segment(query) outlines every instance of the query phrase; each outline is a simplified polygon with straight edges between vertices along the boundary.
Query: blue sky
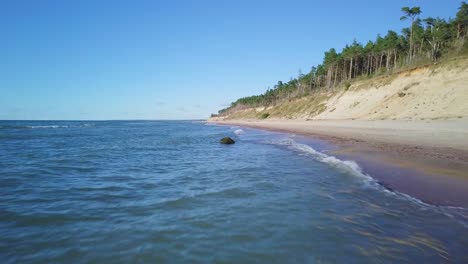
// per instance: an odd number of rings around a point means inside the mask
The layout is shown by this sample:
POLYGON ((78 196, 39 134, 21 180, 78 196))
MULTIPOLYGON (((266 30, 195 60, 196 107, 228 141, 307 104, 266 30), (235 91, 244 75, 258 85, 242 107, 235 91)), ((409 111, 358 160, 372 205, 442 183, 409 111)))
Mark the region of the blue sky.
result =
POLYGON ((240 97, 261 93, 280 80, 287 81, 301 70, 306 73, 310 67, 322 62, 323 52, 334 46, 338 50, 355 39, 363 43, 390 29, 398 32, 408 23, 399 21, 402 6, 421 6, 424 16, 454 17, 461 1, 402 0, 382 1, 369 0, 341 1, 253 1, 238 0, 234 1, 117 1, 92 0, 72 1, 11 1, 0 1, 0 119, 186 119, 205 118, 240 97))

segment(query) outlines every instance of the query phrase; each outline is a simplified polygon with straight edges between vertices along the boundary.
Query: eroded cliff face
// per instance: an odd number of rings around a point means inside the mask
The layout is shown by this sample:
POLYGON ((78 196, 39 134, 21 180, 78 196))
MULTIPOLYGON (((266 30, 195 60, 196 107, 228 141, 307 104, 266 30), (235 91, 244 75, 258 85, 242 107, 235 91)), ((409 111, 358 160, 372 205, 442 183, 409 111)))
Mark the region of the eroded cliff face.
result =
POLYGON ((458 58, 445 63, 422 67, 405 71, 388 76, 353 82, 348 89, 338 89, 334 91, 324 91, 273 106, 268 107, 250 108, 236 111, 228 116, 217 118, 220 119, 262 119, 268 112, 268 118, 287 119, 316 119, 320 120, 341 119, 378 120, 393 119, 398 120, 419 119, 447 119, 468 117, 468 58, 458 58))

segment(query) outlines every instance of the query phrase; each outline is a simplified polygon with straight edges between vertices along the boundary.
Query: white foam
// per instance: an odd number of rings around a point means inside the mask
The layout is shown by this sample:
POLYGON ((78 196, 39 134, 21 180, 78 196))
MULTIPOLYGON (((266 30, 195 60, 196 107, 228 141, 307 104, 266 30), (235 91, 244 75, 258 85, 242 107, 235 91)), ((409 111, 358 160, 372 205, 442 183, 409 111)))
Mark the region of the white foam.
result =
POLYGON ((369 175, 363 172, 361 167, 354 161, 350 160, 342 160, 330 155, 320 152, 309 146, 305 144, 301 144, 296 142, 290 138, 279 141, 279 145, 285 145, 294 150, 312 156, 316 160, 338 169, 339 170, 362 179, 364 184, 368 187, 372 187, 380 190, 388 194, 393 195, 406 200, 409 200, 418 204, 426 206, 430 206, 430 205, 414 197, 396 191, 392 191, 386 188, 380 184, 373 178, 369 175))
POLYGON ((417 198, 411 196, 397 191, 393 191, 386 188, 380 184, 373 178, 369 175, 363 172, 361 167, 355 162, 351 160, 341 160, 333 156, 320 152, 305 144, 298 143, 289 137, 278 142, 270 142, 274 144, 285 145, 294 150, 311 156, 317 161, 325 163, 353 176, 358 176, 359 178, 364 180, 365 186, 375 188, 389 195, 412 202, 419 205, 423 208, 428 208, 439 211, 452 218, 463 223, 464 226, 468 228, 468 226, 465 222, 468 217, 467 214, 468 210, 467 208, 446 206, 437 206, 426 203, 417 198))
POLYGON ((245 131, 241 129, 238 129, 234 131, 234 135, 235 134, 238 136, 245 133, 245 131))
POLYGON ((27 128, 35 129, 36 128, 69 128, 69 126, 52 125, 51 125, 41 125, 37 126, 27 126, 27 128))
POLYGON ((342 171, 362 178, 366 180, 365 182, 370 183, 376 183, 374 179, 368 175, 364 173, 359 165, 355 162, 351 160, 341 160, 333 156, 320 152, 309 146, 305 144, 301 144, 296 142, 290 138, 286 140, 282 140, 280 144, 289 146, 292 149, 309 155, 320 162, 325 163, 342 171))
POLYGON ((45 129, 50 128, 54 129, 61 128, 68 128, 85 127, 93 127, 94 125, 95 124, 84 123, 86 124, 74 125, 39 125, 33 126, 35 125, 29 126, 25 126, 22 128, 37 129, 45 129))

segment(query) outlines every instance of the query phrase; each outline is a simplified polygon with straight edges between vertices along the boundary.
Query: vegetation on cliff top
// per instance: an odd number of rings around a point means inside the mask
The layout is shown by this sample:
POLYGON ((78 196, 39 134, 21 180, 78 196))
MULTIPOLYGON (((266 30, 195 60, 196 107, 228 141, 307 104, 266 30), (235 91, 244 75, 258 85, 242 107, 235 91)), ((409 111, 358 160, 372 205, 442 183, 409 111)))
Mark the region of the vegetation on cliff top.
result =
POLYGON ((228 107, 219 111, 220 116, 228 115, 239 110, 254 107, 275 105, 284 101, 310 94, 322 88, 330 89, 342 85, 349 89, 350 82, 357 78, 391 73, 409 67, 438 60, 444 56, 451 56, 468 52, 468 46, 466 40, 468 32, 468 4, 463 1, 454 19, 428 18, 420 19, 421 9, 417 7, 402 7, 403 16, 399 19, 409 21, 409 28, 403 28, 401 34, 389 30, 384 37, 378 35, 375 41, 368 41, 365 45, 355 40, 349 45, 347 45, 339 52, 332 48, 324 54, 323 63, 312 67, 309 73, 305 74, 300 73, 297 77, 287 82, 279 81, 272 89, 268 89, 264 94, 240 98, 228 107))

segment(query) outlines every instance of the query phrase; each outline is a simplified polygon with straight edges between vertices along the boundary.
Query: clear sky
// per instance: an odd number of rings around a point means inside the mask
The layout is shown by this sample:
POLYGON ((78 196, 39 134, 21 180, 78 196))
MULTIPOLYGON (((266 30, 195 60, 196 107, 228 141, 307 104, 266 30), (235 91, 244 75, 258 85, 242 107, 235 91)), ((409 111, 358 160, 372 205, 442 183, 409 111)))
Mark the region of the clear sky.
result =
POLYGON ((143 1, 96 0, 64 1, 5 0, 0 2, 0 119, 184 119, 205 118, 240 97, 261 93, 280 80, 287 81, 301 70, 305 73, 314 65, 321 63, 324 51, 332 47, 338 50, 355 39, 363 43, 390 29, 400 32, 407 22, 399 20, 402 6, 420 6, 424 16, 454 17, 461 2, 454 0, 390 0, 268 1, 243 0, 143 1))

